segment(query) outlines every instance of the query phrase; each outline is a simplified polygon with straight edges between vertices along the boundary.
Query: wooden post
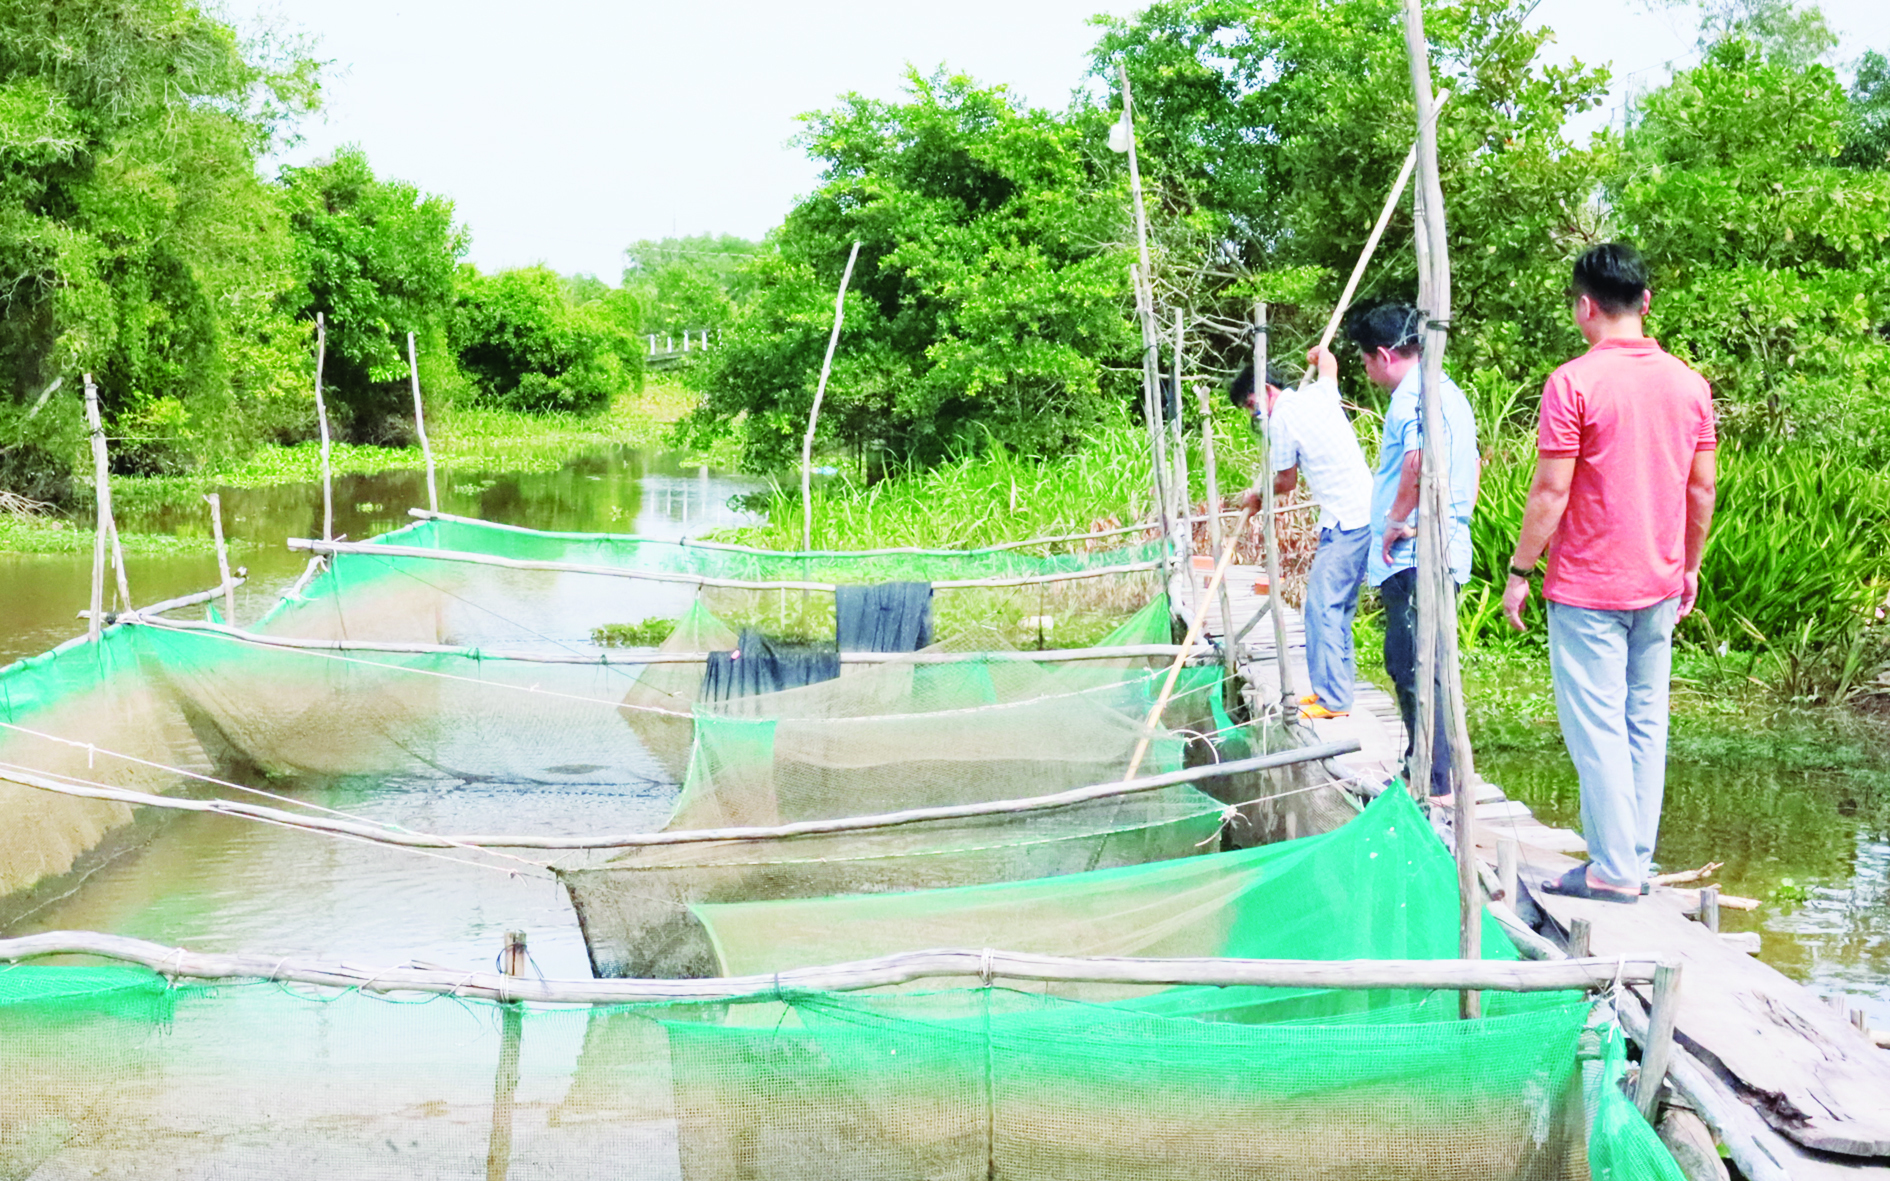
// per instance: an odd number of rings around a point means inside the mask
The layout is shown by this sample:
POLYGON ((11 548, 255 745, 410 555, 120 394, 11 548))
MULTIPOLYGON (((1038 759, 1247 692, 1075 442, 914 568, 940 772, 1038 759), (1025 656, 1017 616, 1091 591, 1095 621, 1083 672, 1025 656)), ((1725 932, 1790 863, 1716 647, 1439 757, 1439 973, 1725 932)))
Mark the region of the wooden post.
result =
MULTIPOLYGON (((1222 547, 1221 502, 1218 485, 1211 397, 1206 384, 1197 384, 1196 391, 1202 418, 1202 437, 1205 489, 1208 505, 1206 517, 1210 553, 1219 553, 1222 547)), ((1230 696, 1236 692, 1237 658, 1231 599, 1224 579, 1217 594, 1223 625, 1222 656, 1227 683, 1223 692, 1230 696)))
POLYGON ((1268 304, 1256 301, 1253 355, 1255 399, 1260 412, 1256 417, 1261 427, 1261 475, 1259 481, 1262 491, 1264 560, 1268 581, 1268 599, 1274 634, 1281 709, 1284 724, 1290 727, 1297 723, 1298 697, 1290 665, 1286 627, 1281 605, 1281 572, 1272 476, 1270 414, 1264 399, 1269 347, 1268 304))
MULTIPOLYGON (((492 1120, 486 1175, 488 1181, 506 1181, 509 1171, 516 1092, 520 1077, 520 1056, 522 1037, 522 1006, 515 1001, 501 1004, 502 1039, 500 1056, 496 1073, 492 1120)), ((500 959, 501 972, 508 977, 520 977, 526 973, 526 937, 523 931, 507 931, 500 959)))
POLYGON ((93 570, 91 583, 89 637, 96 641, 102 630, 104 582, 108 543, 114 531, 110 497, 109 462, 98 402, 98 391, 91 374, 87 372, 84 376, 86 412, 94 461, 96 515, 93 570))
MULTIPOLYGON (((1178 306, 1174 312, 1174 336, 1171 370, 1174 416, 1168 424, 1177 520, 1178 561, 1187 574, 1191 597, 1197 611, 1206 611, 1206 601, 1193 593, 1193 555, 1191 486, 1183 421, 1182 381, 1184 337, 1184 313, 1178 306)), ((1163 413, 1167 413, 1167 399, 1163 398, 1163 413)))
POLYGON ((1513 909, 1517 906, 1518 892, 1518 871, 1519 849, 1518 842, 1512 837, 1499 837, 1496 844, 1498 867, 1498 879, 1502 895, 1501 900, 1513 909))
MULTIPOLYGON (((1449 571, 1448 535, 1450 504, 1448 448, 1441 403, 1442 364, 1451 312, 1450 270, 1434 121, 1435 106, 1420 0, 1404 0, 1404 26, 1418 128, 1417 161, 1419 288, 1423 433, 1422 472, 1420 491, 1417 587, 1419 607, 1417 757, 1412 773, 1418 783, 1429 785, 1433 761, 1440 756, 1449 761, 1460 894, 1460 956, 1467 959, 1479 957, 1482 901, 1475 865, 1475 802, 1468 783, 1466 736, 1461 732, 1461 684, 1456 666, 1454 585, 1449 571), (1451 719, 1450 749, 1440 753, 1432 748, 1440 709, 1451 719), (1440 671, 1445 685, 1443 701, 1437 694, 1440 671)), ((1480 1012, 1475 993, 1463 993, 1462 1015, 1469 1019, 1480 1012)))
POLYGON ((1699 918, 1709 931, 1716 933, 1720 930, 1720 915, 1719 911, 1720 893, 1717 885, 1703 886, 1699 892, 1700 901, 1699 918))
POLYGON ((325 359, 325 318, 323 312, 316 313, 317 349, 314 390, 320 436, 323 504, 323 540, 333 541, 333 504, 331 463, 330 459, 331 439, 323 392, 323 371, 325 359))
POLYGON ((210 508, 213 536, 224 602, 224 623, 232 627, 236 626, 236 616, 234 602, 234 587, 221 518, 219 494, 211 493, 204 497, 210 508))
MULTIPOLYGON (((1135 136, 1132 90, 1125 61, 1118 61, 1118 74, 1122 97, 1122 125, 1129 131, 1124 145, 1129 173, 1132 210, 1137 239, 1138 265, 1131 268, 1143 341, 1143 370, 1145 415, 1150 435, 1156 505, 1162 519, 1164 533, 1175 553, 1179 553, 1170 499, 1172 493, 1165 471, 1166 455, 1162 432, 1162 401, 1159 388, 1158 334, 1155 325, 1152 263, 1148 244, 1147 223, 1135 136)), ((1188 570, 1188 588, 1192 595, 1192 569, 1188 570)))
POLYGON ((1648 1032, 1643 1047, 1640 1072, 1634 1099, 1644 1118, 1653 1124, 1660 1087, 1665 1077, 1672 1051, 1680 977, 1680 966, 1665 964, 1657 967, 1649 1011, 1648 1032))
POLYGON ((407 339, 416 432, 425 462, 429 511, 438 512, 438 501, 435 464, 426 429, 422 392, 418 376, 415 335, 409 331, 407 339))
POLYGON ((1570 958, 1580 959, 1588 957, 1591 953, 1591 922, 1583 918, 1576 918, 1571 920, 1567 941, 1567 951, 1570 958))
POLYGON ((803 551, 811 550, 812 504, 811 499, 812 451, 818 417, 831 369, 844 316, 844 298, 861 244, 856 240, 852 246, 839 287, 830 337, 818 382, 803 443, 802 473, 803 523, 803 551))

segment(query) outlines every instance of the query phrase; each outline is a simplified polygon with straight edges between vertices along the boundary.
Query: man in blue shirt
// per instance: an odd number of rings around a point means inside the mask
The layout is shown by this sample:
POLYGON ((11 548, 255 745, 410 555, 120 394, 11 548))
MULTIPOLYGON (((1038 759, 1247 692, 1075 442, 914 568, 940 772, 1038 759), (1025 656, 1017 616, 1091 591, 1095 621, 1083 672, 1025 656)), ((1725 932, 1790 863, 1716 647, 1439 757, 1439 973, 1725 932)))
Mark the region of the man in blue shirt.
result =
MULTIPOLYGON (((1408 304, 1390 302, 1354 315, 1347 328, 1371 382, 1390 393, 1371 501, 1372 544, 1367 569, 1368 584, 1379 589, 1386 614, 1384 658, 1387 673, 1393 680, 1407 735, 1414 735, 1417 709, 1416 511, 1424 446, 1418 312, 1408 304)), ((1438 390, 1445 436, 1443 450, 1449 487, 1448 562, 1458 588, 1468 580, 1471 563, 1471 523, 1480 475, 1474 416, 1465 394, 1445 375, 1438 390)), ((1448 793, 1448 728, 1446 710, 1437 710, 1431 793, 1448 793)), ((1406 756, 1410 756, 1415 742, 1408 737, 1406 756)))

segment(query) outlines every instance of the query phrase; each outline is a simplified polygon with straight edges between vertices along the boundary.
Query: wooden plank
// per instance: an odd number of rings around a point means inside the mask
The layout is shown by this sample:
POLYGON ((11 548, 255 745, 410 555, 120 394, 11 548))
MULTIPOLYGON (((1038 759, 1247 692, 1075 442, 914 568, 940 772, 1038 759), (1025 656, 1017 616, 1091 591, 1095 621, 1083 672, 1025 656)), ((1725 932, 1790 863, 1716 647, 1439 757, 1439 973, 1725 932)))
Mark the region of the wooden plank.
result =
POLYGON ((1602 957, 1659 951, 1684 968, 1685 988, 1678 1018, 1678 1038, 1693 1054, 1731 1083, 1771 1126, 1796 1143, 1816 1151, 1855 1157, 1890 1156, 1890 1059, 1806 989, 1685 917, 1681 899, 1665 888, 1631 906, 1571 899, 1542 892, 1539 884, 1577 862, 1525 844, 1525 888, 1531 889, 1534 903, 1565 930, 1579 917, 1591 923, 1592 954, 1602 957))

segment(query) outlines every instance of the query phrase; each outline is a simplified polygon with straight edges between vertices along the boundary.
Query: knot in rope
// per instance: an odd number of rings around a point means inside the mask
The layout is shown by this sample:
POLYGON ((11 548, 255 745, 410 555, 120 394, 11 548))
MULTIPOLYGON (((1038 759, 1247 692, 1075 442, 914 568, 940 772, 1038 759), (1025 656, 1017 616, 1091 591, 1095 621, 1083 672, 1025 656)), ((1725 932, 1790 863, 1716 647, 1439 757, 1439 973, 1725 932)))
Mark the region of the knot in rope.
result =
POLYGON ((993 951, 988 947, 981 950, 979 975, 984 987, 990 987, 993 982, 994 971, 993 966, 993 951))

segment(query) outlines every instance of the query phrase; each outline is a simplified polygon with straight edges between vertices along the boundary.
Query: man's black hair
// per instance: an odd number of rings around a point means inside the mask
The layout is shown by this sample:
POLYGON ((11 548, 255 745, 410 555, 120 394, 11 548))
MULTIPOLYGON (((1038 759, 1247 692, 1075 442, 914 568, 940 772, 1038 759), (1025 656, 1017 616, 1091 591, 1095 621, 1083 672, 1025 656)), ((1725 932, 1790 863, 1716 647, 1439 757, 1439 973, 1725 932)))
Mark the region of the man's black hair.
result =
POLYGON ((1420 350, 1419 339, 1420 316, 1411 304, 1403 302, 1385 302, 1354 310, 1347 318, 1345 328, 1347 336, 1362 353, 1371 354, 1385 347, 1402 357, 1416 356, 1420 350))
POLYGON ((1648 273, 1644 260, 1634 246, 1623 241, 1595 246, 1578 257, 1573 266, 1573 291, 1579 295, 1587 295, 1609 316, 1639 313, 1648 285, 1648 273))
MULTIPOLYGON (((1237 407, 1248 409, 1254 390, 1254 366, 1249 362, 1235 377, 1230 388, 1230 401, 1237 407)), ((1295 383, 1292 377, 1279 363, 1269 362, 1267 369, 1267 384, 1282 390, 1289 388, 1295 383)))

